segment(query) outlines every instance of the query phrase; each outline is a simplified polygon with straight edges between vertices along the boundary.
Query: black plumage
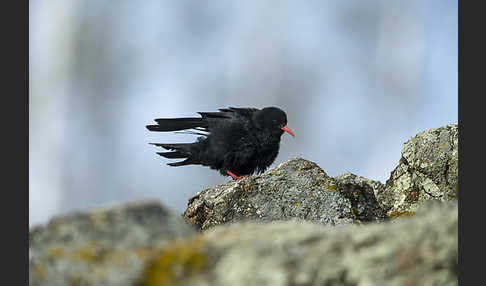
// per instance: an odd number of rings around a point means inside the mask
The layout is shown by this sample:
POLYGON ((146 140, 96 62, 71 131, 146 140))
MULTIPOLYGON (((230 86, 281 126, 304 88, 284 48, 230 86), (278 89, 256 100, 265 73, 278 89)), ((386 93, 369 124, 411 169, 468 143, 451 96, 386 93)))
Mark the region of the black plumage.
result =
POLYGON ((157 153, 162 156, 171 159, 184 159, 184 160, 167 164, 171 166, 180 166, 193 164, 206 166, 218 170, 223 175, 229 175, 236 179, 255 173, 260 173, 266 170, 274 161, 278 154, 281 135, 286 132, 294 136, 293 132, 287 127, 287 117, 285 112, 276 107, 269 107, 261 109, 251 108, 237 108, 232 107, 225 109, 219 109, 219 112, 197 112, 202 116, 198 118, 167 118, 155 119, 158 125, 146 125, 148 130, 161 132, 185 130, 190 134, 202 135, 193 143, 166 144, 162 143, 149 143, 171 151, 157 153))

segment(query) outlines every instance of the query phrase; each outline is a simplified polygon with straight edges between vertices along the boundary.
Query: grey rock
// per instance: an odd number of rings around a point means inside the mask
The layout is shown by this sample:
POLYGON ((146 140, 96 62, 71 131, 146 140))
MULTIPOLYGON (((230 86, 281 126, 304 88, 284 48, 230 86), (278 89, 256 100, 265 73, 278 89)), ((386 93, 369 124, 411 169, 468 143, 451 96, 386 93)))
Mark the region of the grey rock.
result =
POLYGON ((382 221, 387 215, 377 200, 375 194, 384 191, 384 185, 380 182, 358 176, 348 172, 340 175, 335 178, 336 184, 342 195, 347 196, 352 205, 352 209, 356 211, 361 218, 366 218, 366 221, 382 221))
POLYGON ((262 174, 216 186, 202 191, 191 198, 183 217, 173 214, 156 201, 145 201, 69 214, 51 219, 48 224, 32 228, 29 233, 29 285, 237 285, 457 285, 457 141, 457 124, 421 132, 404 144, 401 161, 385 185, 347 172, 333 179, 314 163, 300 158, 291 159, 262 174), (388 218, 399 216, 399 220, 387 223, 388 218))
POLYGON ((190 199, 184 215, 187 221, 204 230, 220 224, 249 220, 267 221, 284 220, 303 220, 320 223, 331 226, 352 223, 369 222, 379 220, 383 213, 375 199, 374 190, 383 186, 376 182, 350 174, 345 174, 335 179, 329 176, 318 166, 314 163, 300 158, 294 158, 268 170, 264 174, 252 176, 236 181, 232 181, 203 190, 190 199))
POLYGON ((89 211, 70 214, 53 218, 45 225, 32 228, 29 233, 29 285, 132 285, 147 260, 153 253, 154 249, 158 248, 169 239, 174 239, 178 237, 187 237, 198 232, 183 221, 179 216, 172 214, 157 201, 143 201, 123 205, 97 209, 89 211))
POLYGON ((435 200, 444 201, 457 200, 458 184, 458 126, 454 124, 427 130, 418 134, 406 142, 402 149, 402 155, 398 166, 391 172, 391 176, 387 181, 384 189, 380 190, 376 193, 376 197, 389 217, 393 217, 413 214, 419 205, 428 200, 435 200))
POLYGON ((457 285, 458 265, 458 223, 457 202, 435 204, 428 204, 420 208, 415 216, 400 219, 392 223, 377 223, 361 225, 345 225, 333 227, 301 221, 269 222, 245 222, 216 226, 197 237, 164 245, 160 258, 155 258, 146 268, 141 277, 141 285, 214 285, 270 285, 274 286, 295 285, 457 285), (168 262, 167 257, 174 258, 168 262))

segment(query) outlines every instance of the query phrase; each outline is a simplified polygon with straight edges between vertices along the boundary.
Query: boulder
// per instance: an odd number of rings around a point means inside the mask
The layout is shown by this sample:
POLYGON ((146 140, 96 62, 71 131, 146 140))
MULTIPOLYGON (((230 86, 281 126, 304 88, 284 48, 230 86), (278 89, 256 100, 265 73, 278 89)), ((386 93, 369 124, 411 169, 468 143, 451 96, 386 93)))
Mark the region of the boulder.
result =
POLYGON ((386 212, 388 217, 392 218, 404 215, 410 215, 414 213, 418 206, 429 200, 448 201, 453 200, 457 200, 458 186, 458 126, 454 124, 437 128, 429 129, 419 133, 415 136, 407 141, 403 146, 398 166, 391 172, 391 176, 387 181, 384 189, 379 189, 376 196, 382 207, 386 212))
POLYGON ((303 220, 332 226, 345 224, 378 221, 384 215, 373 193, 384 186, 380 183, 347 173, 337 178, 329 177, 322 169, 313 162, 300 158, 294 158, 266 171, 265 173, 222 184, 203 190, 190 199, 186 210, 183 215, 187 221, 195 225, 202 230, 221 224, 250 220, 266 221, 289 220, 303 220))
POLYGON ((64 285, 132 285, 149 257, 168 240, 190 236, 196 232, 178 216, 171 213, 157 201, 143 201, 70 214, 52 218, 47 225, 34 227, 29 234, 29 285, 47 285, 51 286, 64 285))
POLYGON ((194 238, 173 242, 164 246, 142 273, 140 285, 152 286, 159 285, 194 285, 203 286, 234 285, 270 285, 274 286, 299 285, 457 285, 458 261, 458 215, 457 202, 435 204, 424 204, 415 216, 402 218, 392 223, 377 223, 362 225, 351 224, 334 227, 304 221, 262 222, 240 222, 229 225, 219 225, 194 238))

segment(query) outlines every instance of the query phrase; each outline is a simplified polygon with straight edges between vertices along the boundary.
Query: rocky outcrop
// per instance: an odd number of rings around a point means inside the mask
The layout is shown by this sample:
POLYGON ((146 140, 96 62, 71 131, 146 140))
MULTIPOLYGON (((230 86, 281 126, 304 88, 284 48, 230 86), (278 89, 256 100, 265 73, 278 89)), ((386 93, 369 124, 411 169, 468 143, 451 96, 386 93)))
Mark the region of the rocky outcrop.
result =
POLYGON ((262 222, 284 220, 302 220, 321 223, 330 226, 354 223, 377 221, 383 216, 383 212, 375 199, 374 192, 383 187, 380 183, 350 174, 346 174, 336 178, 329 177, 321 168, 314 163, 300 158, 295 158, 270 169, 263 174, 254 176, 220 185, 201 191, 189 200, 188 207, 184 213, 185 219, 203 230, 220 224, 251 220, 257 220, 262 222))
POLYGON ((380 202, 389 217, 412 214, 423 203, 430 200, 448 201, 453 200, 457 200, 458 184, 458 129, 457 125, 449 125, 438 128, 430 129, 420 133, 406 142, 402 149, 402 155, 400 159, 399 164, 391 173, 390 177, 387 181, 384 189, 379 189, 376 193, 377 198, 380 202))
POLYGON ((47 285, 51 286, 64 285, 132 285, 146 262, 156 249, 160 248, 166 241, 178 238, 188 237, 196 232, 178 216, 171 213, 158 202, 150 201, 145 201, 115 207, 93 210, 88 212, 76 213, 51 219, 47 225, 36 227, 29 232, 29 285, 47 285))
POLYGON ((203 286, 234 285, 363 285, 457 285, 458 249, 457 245, 458 227, 457 203, 427 205, 415 216, 402 219, 392 224, 386 223, 332 227, 306 222, 277 222, 269 223, 247 222, 215 227, 205 232, 200 236, 166 245, 143 272, 141 285, 198 285, 203 286))
POLYGON ((328 176, 317 164, 301 158, 295 158, 270 169, 263 174, 220 185, 201 191, 191 198, 182 218, 171 213, 157 201, 147 201, 86 211, 53 218, 48 224, 31 229, 29 235, 29 285, 264 285, 457 285, 457 237, 458 233, 457 210, 458 175, 457 124, 421 132, 404 144, 401 160, 385 184, 348 173, 333 178, 328 176))
POLYGON ((418 134, 404 144, 400 161, 385 186, 379 182, 347 173, 334 178, 330 177, 316 164, 301 158, 292 159, 273 168, 262 174, 216 186, 203 190, 190 199, 184 215, 185 219, 202 230, 221 224, 252 220, 264 221, 301 220, 316 222, 331 226, 336 225, 380 221, 405 216, 413 215, 418 206, 427 201, 432 200, 448 201, 457 199, 458 155, 458 134, 457 125, 448 125, 440 128, 430 129, 418 134))

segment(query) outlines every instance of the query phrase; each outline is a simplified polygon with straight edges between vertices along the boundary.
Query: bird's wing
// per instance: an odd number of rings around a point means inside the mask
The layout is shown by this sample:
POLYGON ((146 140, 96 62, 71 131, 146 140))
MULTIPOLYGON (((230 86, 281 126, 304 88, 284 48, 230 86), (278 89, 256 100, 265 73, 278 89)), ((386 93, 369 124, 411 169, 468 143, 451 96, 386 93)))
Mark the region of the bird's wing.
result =
POLYGON ((258 110, 254 108, 238 108, 230 107, 226 109, 221 109, 217 112, 198 112, 201 116, 201 118, 161 118, 155 119, 158 125, 147 125, 146 127, 151 131, 173 131, 186 130, 181 133, 190 133, 192 132, 197 135, 203 135, 207 136, 207 134, 199 133, 197 131, 210 132, 214 127, 219 125, 239 121, 240 123, 251 119, 253 112, 258 110), (185 131, 188 129, 193 129, 197 132, 191 131, 185 131))
POLYGON ((219 125, 222 123, 225 125, 227 124, 231 124, 231 122, 237 122, 241 123, 251 119, 254 112, 259 109, 253 108, 242 108, 228 107, 230 108, 221 109, 217 112, 198 112, 202 117, 209 125, 205 128, 200 128, 200 130, 207 131, 211 131, 212 127, 219 125))
POLYGON ((158 125, 147 125, 146 128, 151 131, 165 132, 168 131, 175 131, 196 128, 202 128, 207 127, 207 123, 200 118, 159 118, 155 120, 158 125))
POLYGON ((230 107, 227 109, 219 109, 221 110, 225 110, 225 111, 234 113, 235 115, 243 117, 248 119, 250 121, 254 113, 255 112, 259 110, 255 108, 240 108, 230 107))
POLYGON ((255 108, 240 108, 230 107, 228 108, 223 109, 219 109, 218 108, 219 112, 197 112, 204 118, 227 118, 244 117, 250 120, 252 116, 255 111, 259 110, 255 108))

